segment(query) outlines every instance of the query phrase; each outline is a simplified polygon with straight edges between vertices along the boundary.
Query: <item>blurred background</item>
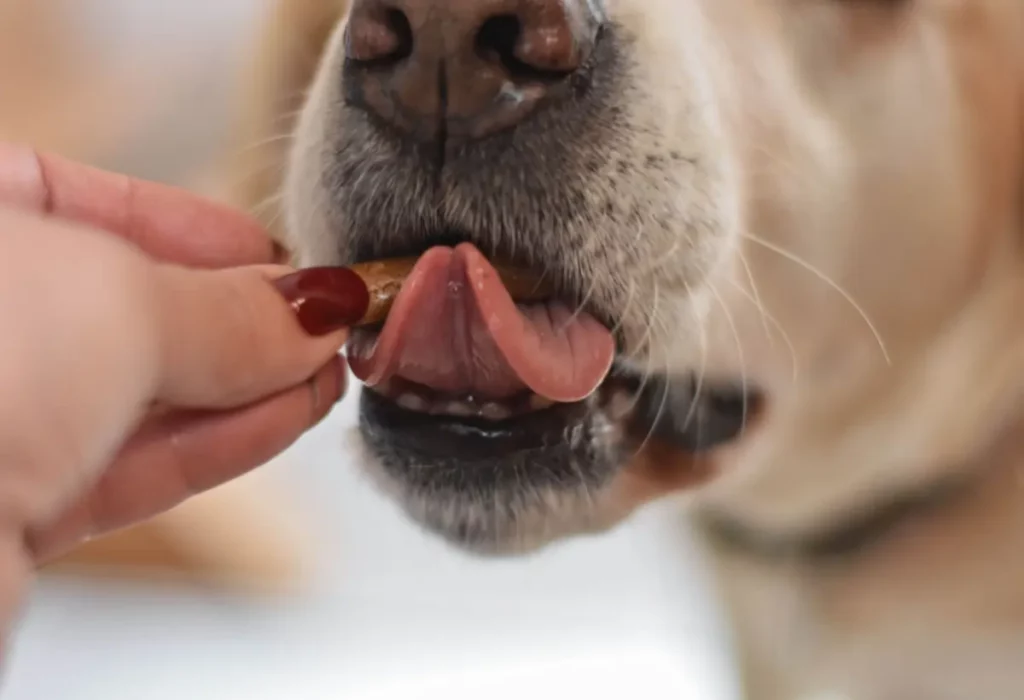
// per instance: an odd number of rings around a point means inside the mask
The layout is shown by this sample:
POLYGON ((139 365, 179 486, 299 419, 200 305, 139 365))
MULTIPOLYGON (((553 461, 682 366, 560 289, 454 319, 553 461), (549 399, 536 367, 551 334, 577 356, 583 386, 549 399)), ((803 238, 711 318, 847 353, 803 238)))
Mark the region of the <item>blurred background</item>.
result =
MULTIPOLYGON (((260 473, 201 498, 143 527, 92 544, 44 572, 18 630, 0 687, 0 700, 324 700, 405 699, 630 697, 681 700, 730 700, 738 697, 722 626, 702 570, 673 503, 652 507, 609 536, 566 542, 525 560, 480 561, 454 551, 415 529, 360 477, 351 434, 355 413, 355 392, 318 429, 260 473)), ((216 191, 215 165, 237 143, 231 137, 235 91, 247 68, 250 44, 268 6, 265 0, 0 0, 0 139, 22 140, 100 166, 205 191, 216 191)))

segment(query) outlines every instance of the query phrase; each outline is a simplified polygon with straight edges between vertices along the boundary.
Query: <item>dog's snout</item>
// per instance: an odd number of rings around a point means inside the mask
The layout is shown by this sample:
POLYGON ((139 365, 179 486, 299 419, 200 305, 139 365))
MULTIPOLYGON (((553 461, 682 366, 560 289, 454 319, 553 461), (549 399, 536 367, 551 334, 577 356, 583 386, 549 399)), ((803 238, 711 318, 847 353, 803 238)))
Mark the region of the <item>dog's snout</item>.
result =
POLYGON ((594 46, 601 21, 599 3, 592 0, 354 0, 346 32, 345 98, 409 135, 422 140, 435 140, 443 135, 452 139, 479 139, 517 124, 546 102, 556 98, 560 87, 583 66, 594 46))

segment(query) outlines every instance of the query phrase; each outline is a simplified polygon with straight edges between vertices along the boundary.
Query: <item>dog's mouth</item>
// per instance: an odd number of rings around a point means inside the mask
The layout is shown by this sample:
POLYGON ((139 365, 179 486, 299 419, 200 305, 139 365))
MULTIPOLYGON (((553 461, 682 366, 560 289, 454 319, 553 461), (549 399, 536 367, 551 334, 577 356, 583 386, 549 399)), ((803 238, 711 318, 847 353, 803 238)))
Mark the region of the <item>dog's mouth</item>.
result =
POLYGON ((461 243, 453 247, 436 246, 423 253, 406 280, 381 329, 355 331, 347 349, 352 369, 370 391, 363 417, 401 437, 394 441, 429 456, 446 460, 506 458, 524 450, 538 450, 563 440, 566 427, 582 419, 591 400, 600 400, 616 355, 616 342, 611 331, 589 313, 557 298, 526 304, 516 303, 490 262, 472 243, 461 243))
MULTIPOLYGON (((352 369, 378 400, 377 416, 390 403, 390 424, 399 421, 400 414, 409 414, 411 428, 427 425, 431 416, 439 426, 462 427, 455 433, 473 437, 474 441, 523 432, 516 429, 534 424, 535 413, 549 419, 579 412, 559 410, 588 403, 611 409, 608 416, 619 421, 626 416, 624 393, 631 393, 631 408, 641 408, 637 378, 614 370, 617 343, 613 333, 589 311, 555 297, 528 304, 517 304, 486 256, 472 244, 463 242, 452 246, 434 246, 423 252, 406 280, 382 328, 355 330, 347 349, 352 369)), ((458 445, 451 443, 448 456, 457 456, 458 445)), ((525 435, 520 435, 522 445, 534 443, 525 435)))
POLYGON ((705 411, 693 411, 693 385, 660 377, 642 379, 623 371, 616 361, 619 344, 609 325, 584 308, 556 296, 540 303, 516 304, 487 257, 471 243, 431 247, 420 255, 380 329, 356 329, 348 345, 349 365, 366 386, 361 405, 361 427, 392 485, 402 491, 406 501, 427 500, 448 518, 465 503, 486 499, 494 510, 471 527, 466 519, 445 522, 421 513, 430 526, 465 544, 495 546, 502 518, 512 517, 533 494, 593 494, 608 485, 628 460, 627 452, 636 446, 635 436, 690 441, 678 446, 699 449, 701 440, 735 432, 736 402, 725 424, 705 411))

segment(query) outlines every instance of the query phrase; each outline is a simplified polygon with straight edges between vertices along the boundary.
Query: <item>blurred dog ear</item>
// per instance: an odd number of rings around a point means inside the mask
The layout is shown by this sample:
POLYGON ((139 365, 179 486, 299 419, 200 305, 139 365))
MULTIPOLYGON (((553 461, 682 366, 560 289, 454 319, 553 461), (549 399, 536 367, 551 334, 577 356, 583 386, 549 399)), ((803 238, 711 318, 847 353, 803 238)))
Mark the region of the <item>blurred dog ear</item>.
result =
POLYGON ((231 203, 252 213, 267 225, 276 240, 283 240, 280 229, 282 225, 278 202, 293 129, 333 31, 347 10, 348 0, 275 0, 257 38, 252 58, 244 63, 244 73, 233 133, 232 153, 224 169, 224 198, 231 203))

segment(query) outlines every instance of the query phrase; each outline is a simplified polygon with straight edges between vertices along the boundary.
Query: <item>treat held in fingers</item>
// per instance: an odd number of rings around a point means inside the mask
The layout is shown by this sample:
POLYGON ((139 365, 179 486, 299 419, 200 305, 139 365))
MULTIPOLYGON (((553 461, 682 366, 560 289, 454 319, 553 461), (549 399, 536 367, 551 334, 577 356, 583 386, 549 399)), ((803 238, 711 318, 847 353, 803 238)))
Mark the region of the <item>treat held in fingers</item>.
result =
MULTIPOLYGON (((350 267, 365 283, 369 293, 368 307, 364 315, 356 325, 363 326, 374 326, 384 322, 405 282, 413 272, 420 258, 414 257, 403 257, 359 263, 350 267)), ((524 303, 544 301, 551 293, 551 289, 540 277, 520 268, 498 264, 494 264, 493 268, 514 301, 524 303)))

